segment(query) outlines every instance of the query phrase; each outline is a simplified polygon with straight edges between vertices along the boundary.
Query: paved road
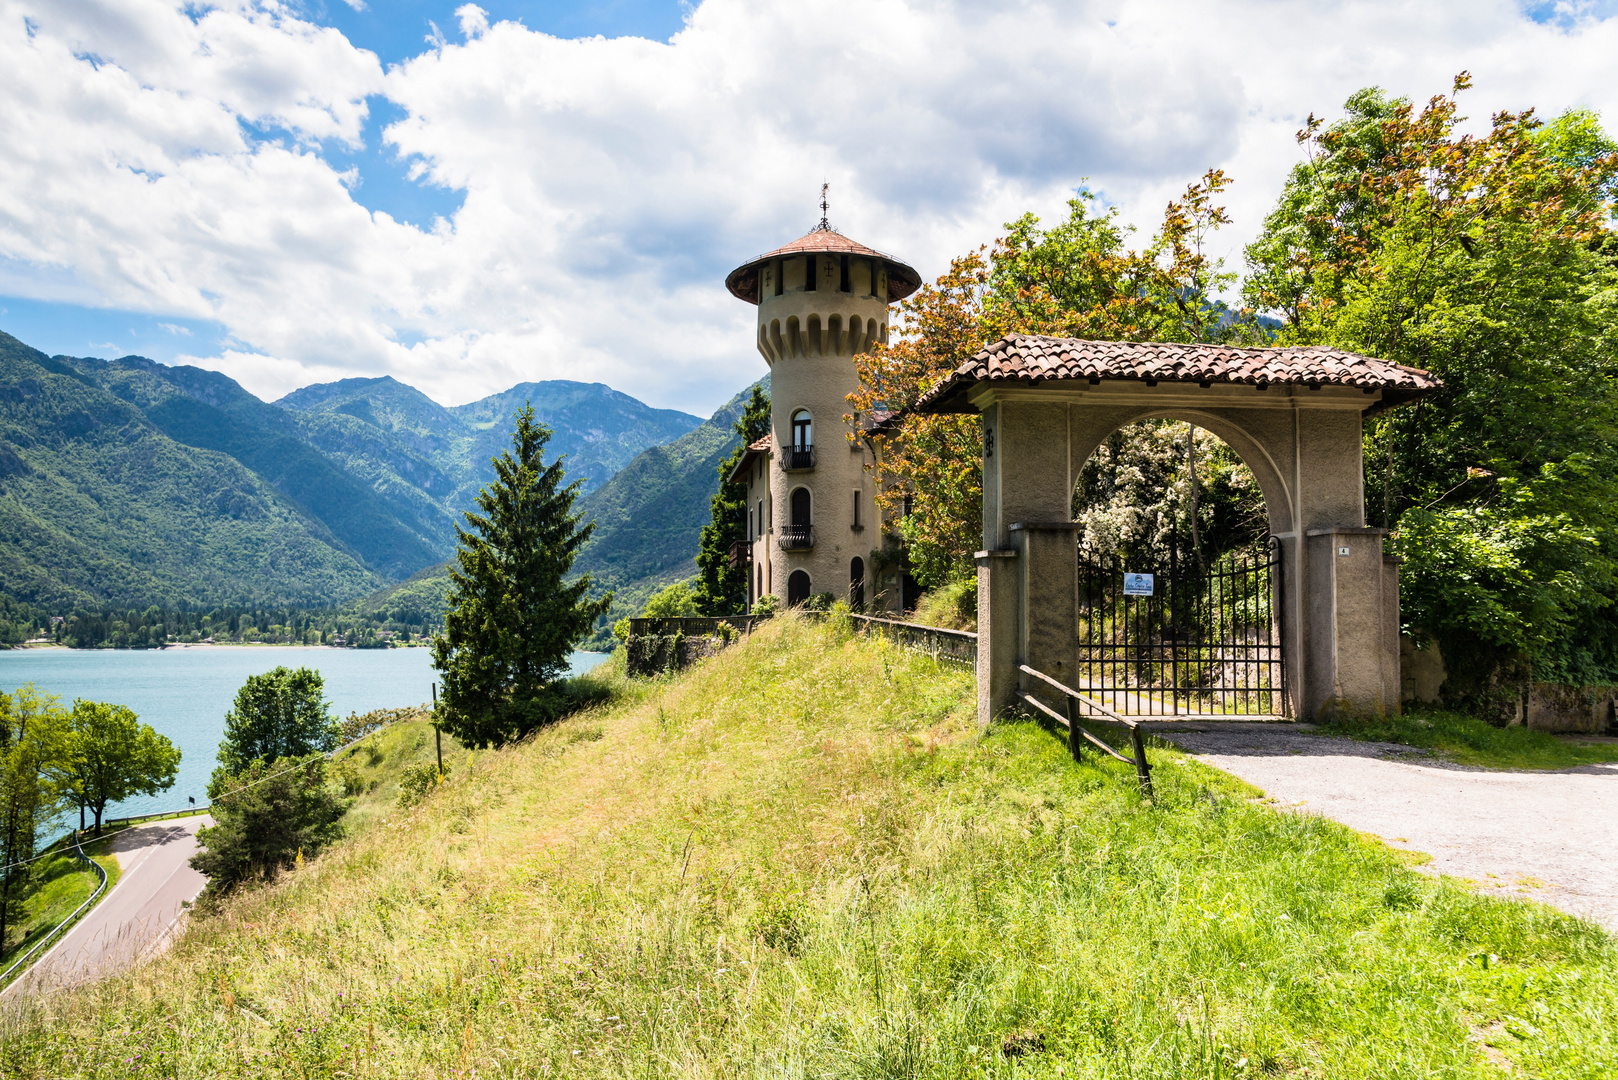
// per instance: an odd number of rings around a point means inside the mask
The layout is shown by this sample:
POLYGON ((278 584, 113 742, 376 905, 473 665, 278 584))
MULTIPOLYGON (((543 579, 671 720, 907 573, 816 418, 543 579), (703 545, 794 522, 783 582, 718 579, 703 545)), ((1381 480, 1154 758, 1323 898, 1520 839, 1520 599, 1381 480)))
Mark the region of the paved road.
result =
POLYGON ((195 831, 212 820, 201 815, 140 826, 111 839, 109 846, 117 853, 122 873, 117 885, 22 977, 6 989, 5 993, 38 991, 89 980, 132 965, 142 957, 165 946, 183 911, 182 904, 200 894, 206 879, 187 864, 197 849, 195 831))
POLYGON ((1375 833, 1395 847, 1431 854, 1428 871, 1472 879, 1485 888, 1549 903, 1618 931, 1618 784, 1618 763, 1550 772, 1488 771, 1444 763, 1409 747, 1322 737, 1290 726, 1209 725, 1198 730, 1159 730, 1155 732, 1206 762, 1256 785, 1283 807, 1318 813, 1362 832, 1375 833))

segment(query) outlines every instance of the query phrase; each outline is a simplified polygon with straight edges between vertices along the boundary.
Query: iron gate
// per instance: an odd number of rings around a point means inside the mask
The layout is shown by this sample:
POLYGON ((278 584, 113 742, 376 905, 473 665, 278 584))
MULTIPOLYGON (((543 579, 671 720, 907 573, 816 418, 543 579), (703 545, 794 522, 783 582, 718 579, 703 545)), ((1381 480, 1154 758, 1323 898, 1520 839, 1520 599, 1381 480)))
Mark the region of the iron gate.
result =
POLYGON ((1281 547, 1277 539, 1268 538, 1249 547, 1227 552, 1205 567, 1181 556, 1174 544, 1155 565, 1134 561, 1078 559, 1078 687, 1123 715, 1222 716, 1283 716, 1289 712, 1283 647, 1281 547), (1149 594, 1141 576, 1151 574, 1149 594), (1126 592, 1126 574, 1133 579, 1131 592, 1126 592))

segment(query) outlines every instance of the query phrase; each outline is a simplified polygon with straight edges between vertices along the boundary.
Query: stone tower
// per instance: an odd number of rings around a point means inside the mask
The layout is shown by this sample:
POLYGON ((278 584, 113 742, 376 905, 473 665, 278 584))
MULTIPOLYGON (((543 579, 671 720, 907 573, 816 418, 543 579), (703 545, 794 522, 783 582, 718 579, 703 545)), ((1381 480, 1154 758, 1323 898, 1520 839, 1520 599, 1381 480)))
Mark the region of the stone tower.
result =
POLYGON ((859 387, 854 357, 888 335, 888 305, 909 295, 921 284, 914 268, 840 235, 823 220, 809 235, 736 268, 725 280, 731 293, 758 307, 756 343, 771 372, 771 436, 752 446, 735 472, 749 481, 748 550, 736 556, 751 563, 749 602, 768 592, 790 605, 817 593, 829 593, 873 610, 899 610, 898 582, 872 578, 872 554, 883 546, 866 443, 849 439, 847 396, 859 387))

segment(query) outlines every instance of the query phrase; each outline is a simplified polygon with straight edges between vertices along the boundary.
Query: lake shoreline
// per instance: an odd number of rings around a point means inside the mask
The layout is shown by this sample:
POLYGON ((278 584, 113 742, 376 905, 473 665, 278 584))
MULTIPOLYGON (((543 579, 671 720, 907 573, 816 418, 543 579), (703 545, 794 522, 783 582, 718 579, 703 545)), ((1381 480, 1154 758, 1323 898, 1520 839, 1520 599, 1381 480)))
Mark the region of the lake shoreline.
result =
MULTIPOLYGON (((201 803, 214 767, 226 716, 246 679, 279 666, 319 670, 332 716, 340 718, 377 709, 416 707, 432 700, 433 684, 442 678, 431 666, 431 649, 404 647, 363 649, 335 646, 213 642, 144 649, 36 647, 0 650, 0 689, 8 693, 27 685, 69 707, 76 698, 126 705, 183 751, 174 788, 149 796, 135 796, 107 809, 110 816, 121 817, 174 810, 194 796, 201 803)), ((608 659, 607 654, 574 652, 569 659, 569 674, 579 674, 608 659)))

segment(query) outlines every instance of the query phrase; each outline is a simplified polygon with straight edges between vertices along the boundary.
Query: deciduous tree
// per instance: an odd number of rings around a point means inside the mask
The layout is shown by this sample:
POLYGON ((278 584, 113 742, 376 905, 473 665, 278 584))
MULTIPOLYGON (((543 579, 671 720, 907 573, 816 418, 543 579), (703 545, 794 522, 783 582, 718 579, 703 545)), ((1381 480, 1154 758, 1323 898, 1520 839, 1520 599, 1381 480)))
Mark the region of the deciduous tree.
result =
POLYGON ((348 804, 327 780, 327 758, 319 753, 271 762, 257 757, 237 774, 216 773, 209 786, 210 812, 216 824, 198 829, 197 840, 202 849, 189 864, 209 878, 203 900, 214 902, 247 881, 273 879, 281 869, 292 866, 300 855, 308 859, 342 836, 340 820, 348 804))
POLYGON ((1544 125, 1531 111, 1497 113, 1485 135, 1464 134, 1457 99, 1470 81, 1463 72, 1450 95, 1433 97, 1421 110, 1372 88, 1350 97, 1341 120, 1328 124, 1313 117, 1298 137, 1307 150, 1249 254, 1246 300, 1281 315, 1287 342, 1336 345, 1432 371, 1445 382, 1441 394, 1374 418, 1367 428, 1367 518, 1397 531, 1393 549, 1403 556, 1403 611, 1409 624, 1441 641, 1452 678, 1445 691, 1476 700, 1514 699, 1521 680, 1608 681, 1618 677, 1618 456, 1613 439, 1618 432, 1618 279, 1611 219, 1618 151, 1589 113, 1571 113, 1544 125))
POLYGON ((296 669, 279 666, 269 672, 249 677, 237 694, 232 708, 225 717, 225 734, 218 755, 221 770, 227 774, 239 773, 255 760, 274 761, 286 757, 302 757, 312 753, 326 753, 336 748, 337 722, 329 711, 329 704, 323 697, 324 682, 319 672, 305 667, 296 669))
POLYGON ((25 899, 30 881, 30 867, 21 864, 34 854, 37 833, 61 808, 61 790, 51 779, 50 764, 62 756, 67 716, 55 697, 39 693, 31 684, 11 694, 0 694, 0 952, 4 950, 11 927, 17 920, 17 907, 25 899))
POLYGON ((1166 207, 1162 229, 1144 249, 1127 248, 1128 229, 1118 223, 1116 209, 1094 215, 1088 191, 1070 201, 1068 219, 1045 229, 1031 213, 1007 225, 1007 234, 992 245, 953 260, 948 272, 901 303, 895 339, 857 358, 862 388, 848 399, 855 413, 846 419, 894 417, 869 436, 879 447, 878 502, 903 536, 916 579, 928 587, 971 572, 971 553, 981 546, 981 423, 976 416, 923 416, 910 411, 917 400, 987 343, 1013 332, 1108 340, 1202 341, 1232 337, 1239 329, 1216 294, 1233 279, 1204 249, 1209 234, 1230 220, 1216 200, 1231 182, 1220 170, 1211 170, 1166 207))
POLYGON ((68 714, 63 749, 54 769, 67 796, 79 806, 82 829, 84 809, 93 812, 95 834, 100 835, 106 805, 138 795, 153 795, 171 788, 175 780, 182 752, 150 725, 141 723, 135 713, 125 706, 79 699, 68 714))

